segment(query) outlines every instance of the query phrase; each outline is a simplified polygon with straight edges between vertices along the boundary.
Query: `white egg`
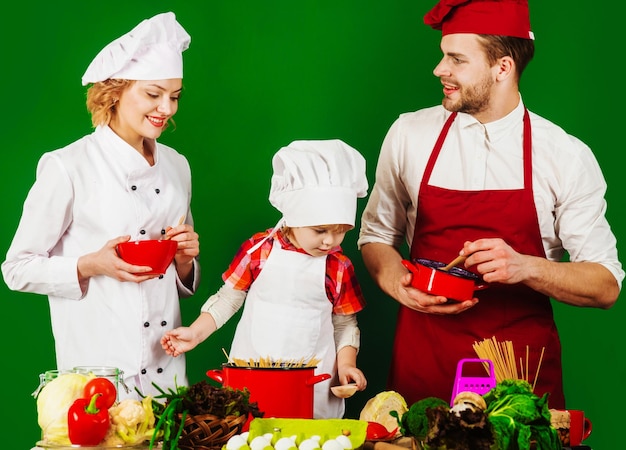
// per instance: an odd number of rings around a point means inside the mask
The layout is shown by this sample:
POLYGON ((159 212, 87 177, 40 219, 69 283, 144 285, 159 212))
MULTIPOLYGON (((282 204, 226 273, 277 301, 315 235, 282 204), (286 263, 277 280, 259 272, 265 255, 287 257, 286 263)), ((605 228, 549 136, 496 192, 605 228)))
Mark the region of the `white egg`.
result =
POLYGON ((245 442, 248 442, 249 436, 249 431, 246 431, 242 433, 239 435, 247 441, 245 442))
POLYGON ((320 442, 321 440, 321 436, 317 435, 314 435, 309 438, 315 441, 320 442))
POLYGON ((332 439, 325 442, 322 446, 322 450, 344 450, 344 447, 336 440, 332 439))
POLYGON ((275 450, 287 450, 291 449, 296 448, 295 441, 296 440, 288 437, 281 437, 274 445, 275 450))
POLYGON ((299 450, 309 450, 318 449, 320 448, 319 443, 318 441, 311 438, 302 441, 299 446, 299 450))
POLYGON ((247 441, 240 435, 233 435, 227 442, 226 446, 226 450, 239 450, 242 446, 247 445, 247 441))
POLYGON ((251 450, 263 450, 267 447, 271 445, 270 441, 264 436, 257 436, 250 442, 250 446, 251 450))
POLYGON ((344 449, 349 450, 347 449, 352 449, 352 443, 348 437, 344 435, 339 435, 335 440, 341 444, 344 449))
POLYGON ((273 434, 271 433, 266 433, 263 435, 271 444, 272 437, 273 439, 273 434))

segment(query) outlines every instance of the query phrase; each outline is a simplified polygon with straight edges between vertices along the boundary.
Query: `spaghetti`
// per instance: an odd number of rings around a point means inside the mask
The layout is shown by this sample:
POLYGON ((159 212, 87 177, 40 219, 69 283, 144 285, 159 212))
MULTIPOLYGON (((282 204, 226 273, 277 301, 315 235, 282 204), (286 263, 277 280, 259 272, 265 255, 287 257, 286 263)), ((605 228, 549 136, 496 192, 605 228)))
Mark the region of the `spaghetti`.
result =
MULTIPOLYGON (((530 384, 529 373, 530 363, 529 359, 530 351, 528 344, 526 347, 525 358, 525 363, 522 357, 519 358, 519 371, 513 345, 511 341, 498 342, 494 336, 490 339, 485 339, 481 342, 475 342, 473 345, 474 350, 480 359, 487 359, 492 361, 497 382, 507 379, 524 380, 530 384)), ((532 384, 532 389, 534 390, 539 374, 540 369, 546 347, 542 347, 541 354, 536 367, 532 384)), ((489 374, 489 365, 484 363, 485 368, 489 374)))
POLYGON ((312 358, 308 360, 304 358, 296 359, 285 359, 287 360, 280 359, 274 360, 270 357, 260 357, 257 361, 257 359, 250 358, 247 360, 239 358, 230 358, 224 349, 222 350, 230 365, 238 367, 272 368, 293 368, 312 367, 316 367, 321 360, 316 358, 312 358))

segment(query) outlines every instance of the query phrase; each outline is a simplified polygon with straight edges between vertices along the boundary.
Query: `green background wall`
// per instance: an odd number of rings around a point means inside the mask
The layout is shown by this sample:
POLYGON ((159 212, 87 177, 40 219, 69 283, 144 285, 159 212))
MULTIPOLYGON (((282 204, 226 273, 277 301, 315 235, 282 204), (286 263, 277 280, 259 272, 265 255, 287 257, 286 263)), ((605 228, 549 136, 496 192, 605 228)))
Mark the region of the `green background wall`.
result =
MULTIPOLYGON (((0 13, 2 116, 0 123, 3 161, 0 168, 2 227, 0 253, 4 256, 18 222, 23 201, 34 178, 36 163, 42 153, 65 145, 91 131, 80 78, 94 55, 106 44, 152 14, 172 9, 193 38, 185 57, 185 90, 175 132, 168 131, 160 139, 188 156, 194 175, 193 211, 201 241, 203 279, 197 295, 183 302, 183 321, 190 324, 205 299, 221 285, 220 275, 241 242, 254 232, 272 226, 279 217, 267 200, 273 152, 295 139, 341 138, 361 151, 368 161, 368 177, 372 185, 378 151, 386 130, 399 113, 439 103, 443 94, 432 70, 439 58, 439 34, 423 25, 422 18, 435 1, 354 1, 350 0, 254 1, 126 1, 121 3, 77 2, 72 8, 61 2, 7 2, 0 13)), ((604 2, 601 13, 582 4, 574 8, 569 0, 531 1, 531 17, 538 50, 522 81, 523 98, 531 110, 547 117, 591 145, 608 181, 608 215, 623 250, 626 227, 619 210, 623 205, 624 178, 623 117, 617 111, 625 102, 621 66, 625 4, 618 0, 604 2)), ((597 450, 613 448, 622 441, 624 416, 620 411, 626 383, 626 364, 623 357, 625 305, 619 302, 611 311, 589 310, 556 305, 556 313, 563 340, 566 390, 570 407, 585 409, 595 425, 589 443, 597 450)), ((39 437, 33 391, 38 383, 38 374, 55 367, 47 301, 43 296, 11 292, 0 282, 3 319, 4 360, 2 373, 1 448, 29 449, 39 437)), ((396 309, 395 303, 381 294, 369 279, 355 246, 357 231, 348 233, 344 248, 354 262, 369 304, 359 318, 363 335, 359 364, 369 378, 368 389, 348 400, 348 415, 355 418, 366 400, 384 390, 396 309)), ((234 320, 187 356, 191 382, 203 379, 206 369, 219 368, 234 328, 234 320)), ((419 357, 419 347, 438 343, 416 343, 415 357, 419 357)))

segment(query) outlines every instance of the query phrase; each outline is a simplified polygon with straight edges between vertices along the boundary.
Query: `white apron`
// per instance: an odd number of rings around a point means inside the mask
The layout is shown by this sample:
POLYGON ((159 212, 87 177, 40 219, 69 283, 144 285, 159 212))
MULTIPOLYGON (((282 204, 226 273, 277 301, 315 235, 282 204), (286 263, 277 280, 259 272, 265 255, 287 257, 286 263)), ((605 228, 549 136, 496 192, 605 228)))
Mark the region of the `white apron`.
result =
POLYGON ((242 316, 237 326, 230 353, 232 358, 255 359, 270 357, 274 360, 283 359, 308 360, 316 358, 321 360, 314 374, 328 373, 332 375, 331 379, 314 384, 314 418, 342 418, 345 410, 344 401, 334 396, 330 390, 331 383, 336 384, 336 354, 332 321, 332 304, 327 297, 325 287, 326 257, 316 257, 293 251, 283 250, 276 238, 272 250, 257 279, 252 283, 245 301, 242 316))

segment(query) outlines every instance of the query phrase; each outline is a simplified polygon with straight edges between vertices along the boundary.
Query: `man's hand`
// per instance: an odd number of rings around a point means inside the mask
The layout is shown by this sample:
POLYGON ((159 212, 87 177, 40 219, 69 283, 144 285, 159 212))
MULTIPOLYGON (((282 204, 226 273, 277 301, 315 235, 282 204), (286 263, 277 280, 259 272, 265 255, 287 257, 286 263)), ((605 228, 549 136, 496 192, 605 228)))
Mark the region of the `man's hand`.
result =
POLYGON ((467 256, 465 263, 465 267, 475 266, 476 271, 481 274, 484 281, 490 283, 515 284, 525 281, 528 277, 527 271, 530 262, 527 255, 523 255, 517 252, 503 240, 499 238, 492 239, 482 239, 472 242, 465 242, 461 254, 467 256))
POLYGON ((431 295, 414 288, 411 286, 412 274, 409 272, 399 278, 396 300, 400 303, 407 307, 420 312, 432 314, 458 314, 472 307, 479 302, 477 298, 460 302, 453 300, 449 300, 445 297, 441 296, 431 295))

